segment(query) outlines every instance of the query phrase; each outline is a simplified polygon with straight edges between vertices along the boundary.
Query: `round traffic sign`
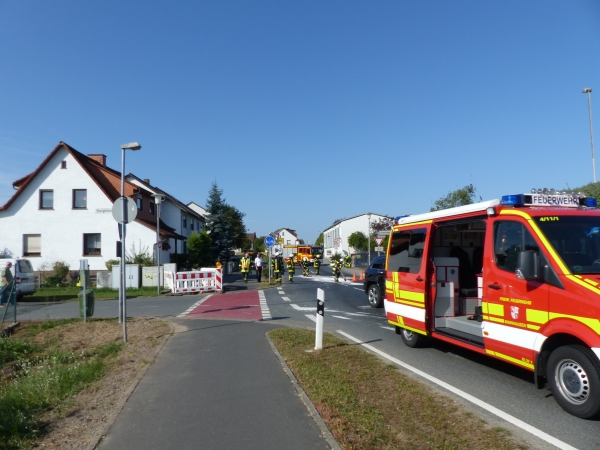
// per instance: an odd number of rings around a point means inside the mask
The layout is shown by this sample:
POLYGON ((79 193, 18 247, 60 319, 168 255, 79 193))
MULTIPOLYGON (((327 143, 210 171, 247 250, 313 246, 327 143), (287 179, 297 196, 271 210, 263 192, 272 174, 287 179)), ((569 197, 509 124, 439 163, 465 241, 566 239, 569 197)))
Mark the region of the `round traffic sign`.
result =
POLYGON ((274 245, 275 241, 273 237, 271 236, 267 236, 266 238, 265 236, 264 242, 267 247, 271 247, 274 245))
POLYGON ((113 203, 112 213, 113 217, 118 223, 125 222, 126 224, 132 222, 136 218, 138 210, 136 204, 133 199, 125 197, 120 197, 113 203), (123 202, 125 202, 125 208, 123 208, 123 202))

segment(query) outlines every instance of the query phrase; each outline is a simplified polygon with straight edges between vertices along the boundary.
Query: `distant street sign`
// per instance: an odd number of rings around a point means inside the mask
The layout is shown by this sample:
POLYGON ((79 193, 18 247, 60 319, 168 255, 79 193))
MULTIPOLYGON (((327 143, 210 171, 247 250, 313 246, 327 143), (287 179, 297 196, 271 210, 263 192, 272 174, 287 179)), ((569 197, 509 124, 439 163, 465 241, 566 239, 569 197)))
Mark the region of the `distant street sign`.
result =
POLYGON ((378 246, 381 246, 382 242, 383 242, 384 238, 375 238, 375 240, 378 246))
POLYGON ((271 236, 267 236, 266 238, 265 236, 264 242, 267 247, 271 247, 274 245, 275 241, 275 239, 271 236))
POLYGON ((138 211, 137 206, 134 200, 130 198, 124 197, 119 197, 114 203, 112 209, 112 213, 113 217, 118 223, 125 222, 126 224, 132 222, 136 218, 138 211), (123 202, 126 202, 125 211, 123 211, 123 202), (122 214, 125 212, 125 215, 122 214))
POLYGON ((384 247, 380 246, 377 247, 376 246, 374 250, 378 252, 382 252, 384 251, 384 247))
POLYGON ((279 238, 278 240, 277 238, 277 243, 280 244, 284 244, 285 239, 283 238, 279 238))
POLYGON ((377 232, 377 235, 380 236, 386 236, 390 235, 390 231, 388 230, 384 231, 381 231, 377 232))

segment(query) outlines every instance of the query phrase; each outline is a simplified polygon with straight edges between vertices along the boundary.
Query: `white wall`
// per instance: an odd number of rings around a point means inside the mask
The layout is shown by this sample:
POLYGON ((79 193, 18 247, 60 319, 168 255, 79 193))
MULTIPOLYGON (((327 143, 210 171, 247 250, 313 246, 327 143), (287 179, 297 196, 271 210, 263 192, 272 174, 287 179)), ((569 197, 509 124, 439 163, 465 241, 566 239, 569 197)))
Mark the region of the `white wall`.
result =
MULTIPOLYGON (((118 238, 118 226, 112 215, 112 203, 65 148, 61 148, 36 177, 17 198, 7 211, 0 211, 0 249, 8 248, 16 257, 23 257, 23 234, 41 234, 41 257, 27 256, 36 271, 42 265, 61 260, 69 264, 72 270, 79 269, 79 259, 88 259, 91 270, 106 270, 105 261, 116 258, 116 242, 118 238), (101 256, 83 255, 83 233, 101 233, 101 256), (87 189, 87 210, 72 210, 72 189, 87 189), (39 210, 39 189, 50 189, 54 191, 54 208, 50 210, 39 210), (62 160, 67 161, 67 169, 60 169, 62 160)), ((127 250, 131 249, 131 243, 135 242, 137 248, 140 243, 151 252, 156 239, 154 231, 138 223, 134 222, 127 227, 127 250)))

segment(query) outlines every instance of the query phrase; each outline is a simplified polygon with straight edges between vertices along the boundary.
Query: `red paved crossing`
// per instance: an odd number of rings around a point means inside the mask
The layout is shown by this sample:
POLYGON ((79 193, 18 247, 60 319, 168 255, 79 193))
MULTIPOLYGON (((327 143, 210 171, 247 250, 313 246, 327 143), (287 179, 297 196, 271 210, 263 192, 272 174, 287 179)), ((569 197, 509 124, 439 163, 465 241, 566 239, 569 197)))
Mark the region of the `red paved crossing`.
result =
POLYGON ((251 320, 263 320, 259 298, 258 291, 244 291, 232 293, 212 295, 201 304, 188 313, 185 317, 208 318, 234 319, 251 320))

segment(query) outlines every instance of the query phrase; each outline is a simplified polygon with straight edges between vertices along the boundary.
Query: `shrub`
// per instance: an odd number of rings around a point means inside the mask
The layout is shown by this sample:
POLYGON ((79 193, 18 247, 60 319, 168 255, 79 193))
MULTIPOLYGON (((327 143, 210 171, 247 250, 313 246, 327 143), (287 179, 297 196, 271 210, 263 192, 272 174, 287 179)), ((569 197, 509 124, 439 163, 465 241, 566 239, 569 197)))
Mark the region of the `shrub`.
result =
POLYGON ((154 258, 149 252, 149 247, 143 247, 140 242, 139 249, 136 250, 135 243, 133 243, 131 249, 130 253, 126 253, 126 264, 139 264, 143 266, 150 266, 154 265, 154 258))
POLYGON ((119 265, 120 263, 120 259, 110 259, 105 262, 105 264, 109 272, 111 272, 114 265, 119 265))
POLYGON ((65 262, 61 261, 57 261, 52 264, 53 275, 46 277, 43 283, 42 282, 42 287, 59 287, 67 284, 66 278, 69 274, 70 266, 65 262))

